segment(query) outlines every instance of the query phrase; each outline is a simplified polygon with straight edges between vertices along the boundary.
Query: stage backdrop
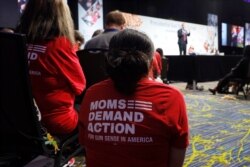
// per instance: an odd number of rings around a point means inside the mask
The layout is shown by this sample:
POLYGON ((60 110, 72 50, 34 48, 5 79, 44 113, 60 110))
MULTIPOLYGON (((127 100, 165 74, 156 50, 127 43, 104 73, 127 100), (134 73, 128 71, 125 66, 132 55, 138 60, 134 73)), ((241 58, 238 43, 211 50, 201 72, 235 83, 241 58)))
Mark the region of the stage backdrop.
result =
POLYGON ((90 0, 92 1, 86 0, 78 0, 78 20, 79 26, 78 28, 79 30, 83 35, 85 39, 85 41, 88 41, 91 37, 94 31, 98 29, 103 29, 103 1, 101 0, 90 0))
MULTIPOLYGON (((183 22, 163 19, 132 14, 128 13, 124 13, 125 19, 126 17, 127 27, 139 30, 146 33, 153 41, 155 48, 162 48, 164 52, 164 55, 179 55, 179 50, 177 42, 178 40, 177 33, 178 29, 180 29, 183 22)), ((215 53, 218 49, 218 26, 211 26, 189 23, 185 23, 186 29, 191 33, 188 38, 187 53, 189 46, 193 46, 195 51, 197 55, 211 55, 215 53)))

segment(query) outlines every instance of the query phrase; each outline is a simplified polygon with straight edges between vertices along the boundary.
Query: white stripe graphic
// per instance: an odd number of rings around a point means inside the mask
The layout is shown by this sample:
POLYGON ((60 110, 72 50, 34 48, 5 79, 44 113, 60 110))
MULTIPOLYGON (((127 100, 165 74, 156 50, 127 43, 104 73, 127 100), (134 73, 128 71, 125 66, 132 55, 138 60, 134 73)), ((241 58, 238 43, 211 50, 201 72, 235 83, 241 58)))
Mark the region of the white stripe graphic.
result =
POLYGON ((140 107, 135 107, 135 109, 145 110, 150 111, 152 110, 152 108, 148 108, 140 107))
POLYGON ((135 100, 128 100, 127 103, 127 108, 130 109, 137 109, 151 111, 152 109, 152 102, 149 102, 137 100, 133 101, 135 100))
POLYGON ((153 106, 151 105, 139 104, 136 103, 135 106, 138 107, 144 107, 151 108, 153 106))
POLYGON ((139 103, 148 104, 152 105, 152 102, 149 102, 137 100, 134 102, 139 103))
POLYGON ((28 48, 29 51, 35 51, 43 53, 46 51, 47 47, 40 45, 29 45, 28 48))

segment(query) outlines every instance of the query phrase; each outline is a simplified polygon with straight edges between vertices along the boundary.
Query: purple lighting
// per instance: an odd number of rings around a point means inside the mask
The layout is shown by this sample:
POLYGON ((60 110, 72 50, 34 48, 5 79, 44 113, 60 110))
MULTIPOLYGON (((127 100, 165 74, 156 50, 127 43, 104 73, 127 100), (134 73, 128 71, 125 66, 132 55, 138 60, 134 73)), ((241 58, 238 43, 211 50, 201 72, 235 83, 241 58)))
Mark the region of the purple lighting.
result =
POLYGON ((250 0, 242 0, 245 2, 250 3, 250 0))

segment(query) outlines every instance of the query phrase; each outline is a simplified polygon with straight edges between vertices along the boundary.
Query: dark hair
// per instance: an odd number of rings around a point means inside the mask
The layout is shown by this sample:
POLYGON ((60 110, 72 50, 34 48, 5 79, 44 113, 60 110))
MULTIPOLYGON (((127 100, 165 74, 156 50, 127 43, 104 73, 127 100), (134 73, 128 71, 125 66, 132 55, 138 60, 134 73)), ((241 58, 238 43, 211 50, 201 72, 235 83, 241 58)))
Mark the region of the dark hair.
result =
POLYGON ((152 42, 149 37, 145 34, 136 30, 127 29, 122 31, 121 31, 114 35, 111 40, 109 46, 109 52, 107 58, 107 71, 109 75, 113 81, 115 86, 118 91, 124 94, 128 95, 133 94, 135 90, 138 82, 141 78, 147 76, 149 71, 151 62, 152 60, 154 47, 152 42))
POLYGON ((162 58, 164 56, 163 51, 163 49, 161 48, 157 48, 156 50, 160 55, 162 58))
POLYGON ((125 19, 123 15, 120 11, 116 10, 114 11, 109 12, 106 16, 105 24, 108 25, 112 25, 112 24, 120 26, 124 25, 126 23, 125 19))
POLYGON ((243 56, 243 57, 247 57, 250 58, 250 45, 246 45, 244 49, 243 56))
POLYGON ((92 35, 92 38, 104 32, 103 31, 102 29, 97 29, 97 31, 96 29, 92 35))
POLYGON ((84 44, 85 41, 83 35, 79 32, 81 31, 75 30, 74 32, 75 40, 76 42, 80 42, 82 46, 83 43, 84 44))

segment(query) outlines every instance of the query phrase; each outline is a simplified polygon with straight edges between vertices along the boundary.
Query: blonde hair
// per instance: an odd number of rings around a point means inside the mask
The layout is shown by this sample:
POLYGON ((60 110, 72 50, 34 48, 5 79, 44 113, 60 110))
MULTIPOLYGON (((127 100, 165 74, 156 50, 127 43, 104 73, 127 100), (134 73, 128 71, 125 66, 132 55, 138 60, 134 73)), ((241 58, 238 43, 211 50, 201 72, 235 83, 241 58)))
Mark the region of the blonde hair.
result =
POLYGON ((28 42, 50 40, 56 37, 64 36, 70 40, 73 45, 75 43, 74 34, 74 26, 69 7, 68 6, 65 0, 29 0, 17 26, 17 32, 23 33, 27 35, 28 42))

